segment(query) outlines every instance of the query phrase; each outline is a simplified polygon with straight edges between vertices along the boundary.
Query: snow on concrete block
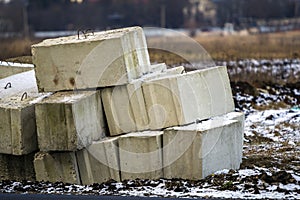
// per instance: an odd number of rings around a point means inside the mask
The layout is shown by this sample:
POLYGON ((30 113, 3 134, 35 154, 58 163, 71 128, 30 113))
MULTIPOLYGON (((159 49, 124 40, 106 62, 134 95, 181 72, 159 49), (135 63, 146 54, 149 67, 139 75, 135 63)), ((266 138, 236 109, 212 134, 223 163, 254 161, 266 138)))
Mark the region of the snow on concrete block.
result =
POLYGON ((118 136, 113 138, 108 138, 95 142, 85 149, 77 152, 77 157, 79 169, 81 177, 82 184, 89 185, 89 184, 106 182, 112 179, 116 181, 121 181, 120 176, 119 158, 118 147, 118 136))
POLYGON ((23 94, 24 92, 31 93, 38 93, 37 85, 36 82, 34 69, 29 71, 25 72, 14 75, 1 79, 0 80, 0 88, 1 86, 0 95, 0 99, 5 98, 19 94, 23 94))
POLYGON ((150 129, 155 129, 163 127, 169 127, 179 125, 185 125, 194 122, 196 119, 201 120, 233 111, 234 107, 230 84, 227 72, 226 67, 216 67, 207 69, 194 71, 182 74, 159 78, 147 81, 142 85, 145 102, 149 117, 150 129))
POLYGON ((0 61, 0 71, 1 71, 0 75, 0 79, 2 79, 16 74, 28 71, 33 70, 34 66, 33 64, 17 63, 12 62, 0 61))
POLYGON ((0 99, 0 114, 1 118, 0 123, 0 153, 16 155, 21 155, 28 154, 34 151, 38 150, 37 138, 35 110, 35 103, 46 97, 46 96, 50 94, 24 93, 24 94, 12 96, 6 98, 0 99))
POLYGON ((163 177, 162 164, 162 139, 163 131, 146 131, 144 132, 140 132, 127 134, 119 138, 119 148, 120 162, 121 178, 122 180, 135 179, 158 179, 163 177))
POLYGON ((36 111, 38 142, 40 150, 45 151, 75 151, 83 148, 89 145, 93 142, 105 136, 105 128, 100 95, 100 91, 79 91, 77 92, 58 92, 44 99, 36 105, 36 111))
POLYGON ((153 72, 162 72, 168 69, 167 68, 167 67, 165 63, 157 63, 159 64, 154 64, 150 66, 150 71, 153 72))
MULTIPOLYGON (((240 165, 242 146, 240 145, 243 141, 243 122, 241 121, 233 120, 226 115, 217 117, 204 121, 186 126, 169 128, 164 131, 163 140, 163 154, 164 178, 180 178, 194 180, 202 179, 218 170, 227 169, 238 169, 240 165)), ((242 114, 236 118, 237 119, 243 119, 242 114)))
POLYGON ((55 152, 50 153, 44 152, 39 152, 35 154, 34 163, 34 167, 36 175, 36 181, 40 181, 61 182, 75 184, 81 184, 77 163, 75 152, 55 152))
MULTIPOLYGON (((108 124, 110 135, 113 136, 125 133, 141 131, 149 129, 149 119, 148 114, 146 108, 144 96, 142 88, 142 83, 155 78, 168 76, 172 75, 181 74, 184 70, 183 66, 178 67, 166 70, 163 72, 156 72, 146 75, 139 79, 135 80, 130 83, 126 85, 107 88, 103 88, 101 95, 108 124)), ((157 129, 162 127, 156 127, 157 129)))
POLYGON ((72 36, 45 40, 38 44, 32 46, 33 62, 35 65, 36 75, 39 91, 54 91, 80 89, 93 88, 120 85, 126 84, 132 80, 140 77, 144 74, 150 72, 150 62, 144 33, 142 28, 138 27, 127 28, 87 34, 84 38, 83 34, 79 36, 72 36))
POLYGON ((23 181, 21 180, 35 181, 35 174, 33 162, 34 158, 34 153, 29 154, 20 156, 5 154, 0 154, 0 180, 8 180, 23 181))

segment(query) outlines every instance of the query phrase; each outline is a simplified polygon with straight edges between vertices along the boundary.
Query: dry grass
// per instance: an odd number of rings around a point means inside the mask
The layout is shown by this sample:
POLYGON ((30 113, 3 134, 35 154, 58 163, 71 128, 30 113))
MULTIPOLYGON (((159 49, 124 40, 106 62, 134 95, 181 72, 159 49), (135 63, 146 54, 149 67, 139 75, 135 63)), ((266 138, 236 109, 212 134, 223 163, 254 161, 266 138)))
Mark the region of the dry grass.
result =
POLYGON ((25 39, 18 38, 16 39, 0 39, 0 60, 6 60, 13 57, 17 57, 30 56, 31 54, 31 45, 37 42, 37 40, 25 39))
POLYGON ((265 34, 249 35, 241 36, 237 35, 221 36, 202 36, 195 38, 208 52, 214 60, 235 60, 248 58, 263 59, 286 58, 300 58, 300 31, 290 31, 292 32, 273 33, 265 34))
MULTIPOLYGON (((249 58, 263 59, 284 58, 300 58, 300 31, 293 31, 289 32, 264 34, 238 36, 240 35, 219 36, 221 35, 210 35, 200 36, 194 39, 200 43, 204 47, 214 60, 235 60, 249 58)), ((39 40, 33 39, 29 40, 19 39, 0 39, 0 59, 3 60, 13 57, 26 56, 31 56, 30 47, 33 43, 39 42, 39 40)), ((184 59, 176 55, 173 55, 168 52, 163 52, 156 50, 150 50, 150 57, 152 62, 165 62, 168 64, 174 64, 180 62, 184 62, 184 59)), ((179 44, 185 49, 190 48, 182 43, 179 44)), ((187 52, 188 55, 191 52, 187 52)))

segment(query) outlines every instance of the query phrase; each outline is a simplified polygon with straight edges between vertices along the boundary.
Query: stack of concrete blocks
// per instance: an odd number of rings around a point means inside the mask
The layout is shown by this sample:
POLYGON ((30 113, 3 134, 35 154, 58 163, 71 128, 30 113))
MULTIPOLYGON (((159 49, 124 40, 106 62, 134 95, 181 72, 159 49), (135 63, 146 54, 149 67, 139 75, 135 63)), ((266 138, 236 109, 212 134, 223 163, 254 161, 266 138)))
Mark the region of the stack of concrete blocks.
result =
POLYGON ((15 66, 3 67, 4 74, 14 72, 17 74, 0 79, 0 114, 1 118, 0 123, 0 180, 8 179, 13 180, 20 180, 24 179, 31 180, 35 180, 35 174, 33 165, 34 155, 38 150, 35 117, 35 104, 49 94, 45 93, 38 93, 35 77, 34 70, 26 70, 22 69, 20 70, 18 66, 14 69, 15 66))
POLYGON ((86 184, 101 183, 112 179, 119 181, 138 178, 143 179, 173 178, 200 179, 218 170, 226 168, 238 168, 242 160, 243 128, 244 114, 234 112, 234 106, 226 67, 217 67, 185 73, 183 66, 169 69, 163 64, 150 65, 149 57, 144 32, 139 26, 122 29, 83 35, 46 40, 32 47, 33 61, 35 65, 35 75, 38 88, 37 99, 30 102, 34 104, 35 130, 31 133, 36 134, 37 141, 31 151, 39 149, 34 158, 34 167, 36 180, 53 182, 60 181, 71 183, 86 184))

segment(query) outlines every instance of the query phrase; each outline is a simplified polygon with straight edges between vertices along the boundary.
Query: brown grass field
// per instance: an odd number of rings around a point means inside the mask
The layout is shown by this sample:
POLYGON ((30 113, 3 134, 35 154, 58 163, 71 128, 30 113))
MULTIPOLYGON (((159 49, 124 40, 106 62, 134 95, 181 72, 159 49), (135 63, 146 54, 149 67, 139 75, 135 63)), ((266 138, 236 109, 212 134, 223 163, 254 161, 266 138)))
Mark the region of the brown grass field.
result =
MULTIPOLYGON (((230 35, 226 36, 216 35, 211 35, 199 36, 193 39, 200 43, 206 50, 213 60, 236 60, 248 58, 263 59, 286 58, 300 58, 300 31, 289 31, 291 32, 271 33, 267 34, 245 35, 244 36, 238 35, 230 35)), ((42 39, 0 39, 0 60, 6 60, 14 57, 31 56, 30 47, 33 43, 38 43, 42 39)), ((165 62, 169 64, 184 62, 181 58, 176 55, 171 54, 167 52, 163 52, 156 50, 150 50, 150 57, 152 62, 165 62)), ((30 57, 23 57, 21 61, 30 62, 30 57)))
POLYGON ((209 52, 213 59, 218 60, 233 60, 249 58, 262 59, 287 58, 300 58, 300 31, 293 31, 289 32, 273 33, 265 34, 261 34, 241 36, 237 35, 225 36, 212 36, 200 37, 194 38, 209 52))

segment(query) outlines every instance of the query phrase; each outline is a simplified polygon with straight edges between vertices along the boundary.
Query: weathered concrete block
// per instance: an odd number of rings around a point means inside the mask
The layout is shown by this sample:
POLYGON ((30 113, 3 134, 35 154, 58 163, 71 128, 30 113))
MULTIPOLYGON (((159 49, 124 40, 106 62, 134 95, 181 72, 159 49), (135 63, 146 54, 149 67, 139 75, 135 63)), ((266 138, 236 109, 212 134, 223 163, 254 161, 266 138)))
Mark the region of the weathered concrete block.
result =
POLYGON ((1 70, 0 79, 1 79, 20 73, 25 72, 31 70, 33 70, 34 66, 35 65, 30 64, 20 63, 14 63, 10 62, 0 61, 0 72, 1 70))
POLYGON ((230 83, 227 72, 226 67, 216 67, 207 69, 194 71, 183 74, 160 78, 145 82, 142 87, 147 111, 148 111, 150 129, 155 129, 163 127, 168 127, 188 124, 194 122, 196 119, 201 120, 209 118, 213 116, 221 115, 230 112, 234 110, 234 105, 231 90, 230 83))
POLYGON ((118 147, 118 136, 113 138, 108 138, 95 142, 87 148, 77 152, 77 159, 82 183, 87 185, 95 183, 102 183, 108 181, 112 179, 116 181, 121 181, 120 176, 119 158, 118 147))
MULTIPOLYGON (((143 82, 156 78, 179 74, 180 74, 185 70, 182 66, 156 73, 155 72, 148 75, 146 75, 139 79, 132 81, 130 84, 108 88, 104 88, 101 94, 110 133, 111 136, 118 135, 122 133, 125 133, 141 131, 149 129, 149 118, 147 112, 142 86, 143 82)), ((160 126, 155 129, 161 128, 160 126)))
POLYGON ((163 131, 146 131, 144 132, 132 133, 119 137, 119 148, 120 162, 121 178, 122 180, 131 179, 158 179, 163 177, 162 164, 162 139, 163 131))
POLYGON ((33 62, 37 68, 35 68, 39 91, 54 91, 80 89, 103 87, 126 84, 132 80, 140 77, 150 71, 150 62, 145 38, 142 27, 131 27, 127 28, 89 34, 85 39, 82 35, 78 40, 77 36, 73 36, 46 40, 38 44, 32 46, 33 62))
POLYGON ((31 93, 38 93, 37 85, 36 82, 34 69, 29 71, 21 73, 11 76, 1 79, 0 80, 0 88, 1 86, 0 99, 5 98, 19 94, 23 94, 24 92, 31 93))
POLYGON ((225 114, 234 110, 234 105, 228 75, 225 67, 218 67, 186 73, 182 73, 184 69, 180 67, 168 70, 164 73, 149 75, 123 86, 119 86, 111 88, 105 88, 102 92, 102 98, 109 128, 111 136, 123 133, 133 132, 147 130, 156 130, 168 127, 180 125, 185 125, 196 121, 196 119, 202 120, 214 116, 225 114))
POLYGON ((242 163, 243 151, 244 132, 245 120, 245 115, 243 113, 239 112, 231 112, 225 115, 224 116, 224 117, 230 120, 237 120, 241 127, 242 132, 235 135, 235 140, 236 148, 235 152, 237 152, 237 154, 236 155, 240 162, 241 163, 242 163))
POLYGON ((201 179, 221 169, 237 169, 240 165, 242 155, 243 131, 243 122, 241 121, 233 120, 236 119, 243 120, 243 113, 238 113, 233 117, 228 115, 216 117, 209 120, 203 121, 197 124, 193 124, 186 126, 169 128, 164 131, 163 140, 163 154, 164 178, 179 178, 196 180, 201 179))
POLYGON ((34 163, 34 167, 36 175, 36 180, 39 181, 44 181, 57 182, 59 181, 67 183, 77 184, 81 184, 80 180, 80 176, 78 170, 77 162, 75 154, 75 152, 57 152, 55 153, 39 152, 35 154, 34 163))
POLYGON ((25 155, 19 156, 4 154, 0 154, 0 180, 13 180, 20 181, 24 180, 35 181, 35 174, 33 162, 34 158, 34 153, 33 153, 25 155))
POLYGON ((0 117, 1 115, 0 124, 0 153, 16 155, 21 155, 28 154, 34 151, 38 150, 37 139, 36 123, 35 110, 35 103, 46 97, 49 94, 43 94, 31 93, 27 94, 27 92, 25 96, 21 95, 13 96, 6 98, 0 99, 0 117))
POLYGON ((58 92, 44 99, 36 105, 36 118, 39 147, 41 151, 76 151, 77 149, 81 149, 89 145, 94 141, 99 140, 100 138, 105 136, 105 128, 100 95, 100 91, 80 91, 76 92, 58 92))

